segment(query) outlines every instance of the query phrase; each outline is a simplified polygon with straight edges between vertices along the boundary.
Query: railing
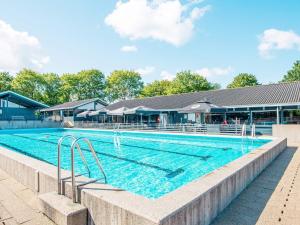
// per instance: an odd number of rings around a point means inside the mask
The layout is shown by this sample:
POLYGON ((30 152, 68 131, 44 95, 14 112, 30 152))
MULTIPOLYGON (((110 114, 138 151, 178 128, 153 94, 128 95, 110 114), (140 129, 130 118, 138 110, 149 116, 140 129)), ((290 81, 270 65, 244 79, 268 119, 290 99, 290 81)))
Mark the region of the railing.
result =
POLYGON ((242 138, 243 137, 247 135, 247 129, 246 124, 243 124, 242 126, 241 133, 242 138))
POLYGON ((251 137, 256 137, 256 126, 254 123, 251 128, 251 137))
MULTIPOLYGON (((62 137, 61 137, 58 142, 57 153, 58 163, 57 168, 58 168, 57 172, 58 186, 58 194, 62 194, 62 190, 61 173, 61 145, 62 145, 64 140, 68 138, 71 138, 74 142, 76 139, 77 138, 72 135, 66 135, 62 137)), ((83 154, 79 145, 78 143, 77 145, 77 149, 83 162, 85 167, 88 172, 88 176, 90 177, 90 171, 88 167, 88 165, 83 154)), ((79 174, 82 175, 84 174, 79 174)))
POLYGON ((116 148, 120 148, 121 143, 120 142, 120 135, 121 137, 120 128, 120 124, 116 124, 115 128, 114 129, 114 145, 116 148))
MULTIPOLYGON (((62 194, 62 189, 61 168, 61 146, 64 140, 70 137, 73 141, 71 145, 71 171, 72 193, 72 198, 74 203, 77 202, 76 195, 77 191, 75 190, 80 186, 82 186, 87 184, 96 182, 101 179, 103 179, 104 178, 100 178, 92 180, 76 185, 76 182, 75 177, 85 175, 83 174, 79 174, 75 175, 74 153, 76 147, 78 151, 85 167, 88 172, 88 177, 90 177, 90 171, 86 160, 81 150, 79 143, 81 140, 87 143, 88 147, 92 154, 97 166, 99 170, 103 175, 104 177, 105 183, 107 182, 107 178, 105 173, 96 153, 92 144, 89 140, 89 139, 83 137, 77 138, 72 135, 66 135, 62 137, 61 137, 58 142, 58 150, 57 154, 58 160, 58 168, 57 172, 58 186, 58 194, 62 194)), ((63 178, 66 179, 71 177, 66 177, 68 178, 63 178)))
POLYGON ((239 124, 235 125, 237 124, 233 124, 231 125, 220 125, 220 134, 235 135, 239 135, 243 134, 243 132, 242 125, 239 124))
POLYGON ((82 137, 80 137, 73 141, 71 145, 71 167, 72 185, 72 198, 74 203, 76 203, 77 202, 76 197, 76 189, 80 186, 84 186, 84 185, 96 182, 102 178, 92 180, 87 182, 81 183, 81 184, 76 186, 75 175, 74 154, 74 150, 76 146, 78 149, 78 142, 81 140, 87 143, 91 152, 93 156, 97 166, 99 170, 103 175, 104 177, 105 183, 107 182, 107 178, 105 173, 96 153, 92 144, 89 140, 89 139, 82 137))
MULTIPOLYGON (((155 124, 128 123, 127 123, 118 123, 118 130, 132 130, 155 131, 162 131, 173 132, 190 133, 211 134, 234 135, 241 135, 242 131, 242 124, 182 124, 169 124, 165 125, 155 124)), ((85 121, 75 122, 75 127, 80 128, 87 128, 106 129, 110 129, 115 130, 117 124, 111 123, 100 123, 85 121)), ((272 125, 255 125, 255 135, 272 135, 272 125)), ((251 135, 252 126, 254 125, 246 125, 245 133, 251 135)))

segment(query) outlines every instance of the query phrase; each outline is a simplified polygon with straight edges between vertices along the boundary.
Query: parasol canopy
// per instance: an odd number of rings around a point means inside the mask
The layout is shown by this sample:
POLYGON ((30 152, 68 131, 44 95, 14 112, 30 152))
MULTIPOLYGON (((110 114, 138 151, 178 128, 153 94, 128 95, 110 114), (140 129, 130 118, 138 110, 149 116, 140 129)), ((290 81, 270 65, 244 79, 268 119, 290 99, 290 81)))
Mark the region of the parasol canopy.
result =
POLYGON ((202 100, 187 106, 178 111, 180 113, 195 113, 199 112, 206 113, 221 112, 225 112, 226 110, 225 108, 221 107, 218 106, 211 103, 206 100, 202 100))

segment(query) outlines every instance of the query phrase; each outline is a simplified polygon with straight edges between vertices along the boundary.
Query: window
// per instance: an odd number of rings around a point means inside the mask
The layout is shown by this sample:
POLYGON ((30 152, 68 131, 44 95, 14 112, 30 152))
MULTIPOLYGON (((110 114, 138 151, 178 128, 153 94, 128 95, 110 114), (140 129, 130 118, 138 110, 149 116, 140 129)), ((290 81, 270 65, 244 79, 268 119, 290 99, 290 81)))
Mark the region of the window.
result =
POLYGON ((63 111, 63 116, 66 117, 72 117, 73 115, 73 111, 71 111, 65 110, 67 111, 63 111))

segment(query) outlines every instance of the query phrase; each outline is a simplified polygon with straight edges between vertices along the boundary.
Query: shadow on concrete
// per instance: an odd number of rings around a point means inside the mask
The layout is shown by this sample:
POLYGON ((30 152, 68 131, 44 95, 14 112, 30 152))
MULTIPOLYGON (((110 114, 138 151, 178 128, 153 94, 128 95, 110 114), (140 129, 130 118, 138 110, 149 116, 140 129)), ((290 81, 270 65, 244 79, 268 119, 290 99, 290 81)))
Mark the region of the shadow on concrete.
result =
POLYGON ((288 147, 246 188, 217 218, 213 221, 211 225, 252 225, 256 224, 266 205, 273 193, 281 179, 293 156, 297 149, 297 147, 288 147))

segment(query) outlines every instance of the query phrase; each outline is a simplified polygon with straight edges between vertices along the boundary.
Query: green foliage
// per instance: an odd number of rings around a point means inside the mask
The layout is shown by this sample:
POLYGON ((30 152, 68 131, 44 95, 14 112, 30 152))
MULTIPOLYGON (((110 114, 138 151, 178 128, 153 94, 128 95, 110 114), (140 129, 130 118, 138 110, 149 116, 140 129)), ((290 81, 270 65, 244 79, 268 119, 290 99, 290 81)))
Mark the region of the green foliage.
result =
POLYGON ((143 89, 141 95, 141 97, 149 97, 158 96, 167 95, 172 83, 171 81, 165 80, 156 80, 151 83, 146 85, 143 89))
POLYGON ((34 71, 28 69, 24 69, 17 73, 12 82, 12 89, 17 92, 23 95, 31 98, 35 100, 43 102, 49 105, 54 105, 60 103, 60 92, 61 84, 60 79, 58 75, 53 73, 43 74, 38 73, 34 71))
POLYGON ((34 71, 28 69, 24 69, 17 73, 16 76, 12 82, 12 86, 13 90, 23 95, 31 98, 38 101, 43 101, 43 95, 45 80, 44 80, 42 75, 34 71))
POLYGON ((74 74, 66 73, 61 76, 61 97, 60 101, 62 102, 66 102, 79 99, 78 98, 78 96, 77 92, 76 87, 79 81, 77 76, 74 74))
POLYGON ((0 72, 0 92, 10 90, 12 89, 11 82, 12 84, 13 77, 7 72, 0 72))
POLYGON ((79 82, 77 87, 78 89, 77 91, 79 95, 79 97, 77 97, 81 100, 84 99, 95 98, 99 98, 103 99, 105 96, 104 90, 105 86, 105 77, 103 73, 98 70, 93 69, 91 70, 84 70, 80 72, 77 74, 78 78, 77 78, 79 82))
POLYGON ((212 89, 216 90, 221 89, 221 85, 218 83, 211 83, 211 85, 212 89))
POLYGON ((295 62, 292 69, 288 71, 286 75, 284 75, 284 77, 282 81, 285 82, 300 81, 300 60, 299 60, 295 62))
POLYGON ((141 92, 143 88, 143 83, 140 74, 134 71, 122 70, 115 70, 107 77, 106 90, 107 95, 109 100, 111 101, 129 99, 133 98, 139 95, 141 92))
POLYGON ((176 74, 176 78, 173 80, 171 85, 168 91, 169 94, 176 94, 194 92, 215 89, 217 85, 209 83, 206 78, 196 73, 195 73, 188 70, 187 71, 183 71, 176 74))
MULTIPOLYGON (((211 83, 204 77, 198 74, 188 70, 177 73, 174 81, 162 80, 156 80, 144 87, 142 79, 139 73, 133 71, 123 70, 114 70, 106 80, 104 74, 100 71, 95 69, 87 70, 83 70, 78 73, 71 74, 67 73, 60 76, 54 73, 49 73, 41 74, 28 69, 23 69, 13 77, 7 72, 0 72, 0 91, 12 90, 26 96, 45 103, 49 105, 53 105, 69 101, 86 99, 91 98, 97 98, 106 99, 110 101, 129 99, 136 97, 149 97, 165 95, 185 93, 217 89, 222 87, 216 83, 211 83)), ((259 85, 257 79, 253 74, 241 73, 228 85, 228 88, 234 88, 259 85)), ((295 81, 300 81, 300 61, 296 61, 292 69, 287 72, 282 81, 286 82, 295 81)))
POLYGON ((75 100, 80 100, 92 98, 104 98, 105 96, 104 90, 105 86, 105 77, 103 73, 98 70, 91 69, 93 70, 83 70, 76 74, 63 74, 61 78, 62 85, 61 90, 61 96, 62 102, 70 101, 75 100))
POLYGON ((61 103, 60 99, 61 91, 61 81, 60 76, 54 73, 48 73, 46 74, 42 74, 42 77, 44 81, 43 84, 43 102, 49 105, 55 105, 61 103))
POLYGON ((243 87, 254 86, 259 85, 257 78, 254 75, 246 73, 240 73, 240 74, 236 76, 232 82, 226 87, 229 88, 236 88, 243 87))

